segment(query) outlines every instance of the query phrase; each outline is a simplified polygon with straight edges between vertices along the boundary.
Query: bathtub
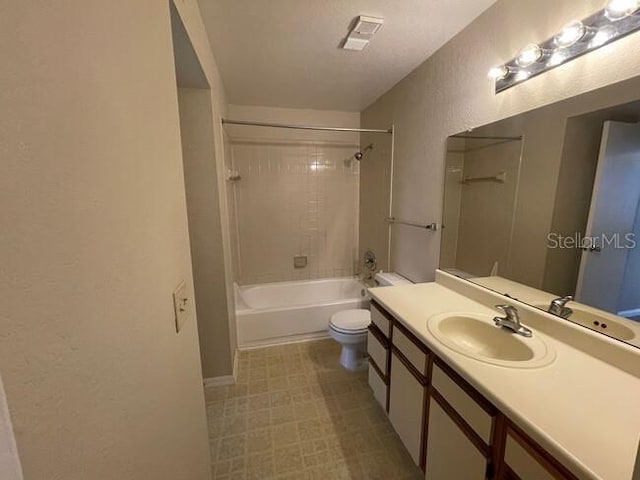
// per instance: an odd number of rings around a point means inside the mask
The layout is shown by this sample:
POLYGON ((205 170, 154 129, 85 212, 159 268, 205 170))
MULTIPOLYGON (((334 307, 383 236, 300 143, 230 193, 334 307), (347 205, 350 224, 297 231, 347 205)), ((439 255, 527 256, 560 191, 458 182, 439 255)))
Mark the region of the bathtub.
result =
POLYGON ((341 310, 355 308, 368 308, 370 299, 366 293, 366 288, 356 277, 286 282, 243 286, 235 285, 235 305, 239 347, 244 348, 292 342, 328 336, 328 325, 330 316, 341 310))

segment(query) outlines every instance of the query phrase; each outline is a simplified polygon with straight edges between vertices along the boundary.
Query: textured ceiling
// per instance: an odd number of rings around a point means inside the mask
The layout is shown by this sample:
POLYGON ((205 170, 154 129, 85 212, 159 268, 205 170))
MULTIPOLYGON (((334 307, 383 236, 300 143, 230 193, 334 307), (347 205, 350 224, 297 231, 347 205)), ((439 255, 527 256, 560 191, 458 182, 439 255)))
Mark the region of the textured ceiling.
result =
POLYGON ((421 63, 492 4, 496 0, 199 0, 203 18, 223 79, 229 102, 237 104, 356 111, 361 111, 421 63), (383 16, 385 23, 363 52, 346 51, 339 48, 357 15, 383 16))

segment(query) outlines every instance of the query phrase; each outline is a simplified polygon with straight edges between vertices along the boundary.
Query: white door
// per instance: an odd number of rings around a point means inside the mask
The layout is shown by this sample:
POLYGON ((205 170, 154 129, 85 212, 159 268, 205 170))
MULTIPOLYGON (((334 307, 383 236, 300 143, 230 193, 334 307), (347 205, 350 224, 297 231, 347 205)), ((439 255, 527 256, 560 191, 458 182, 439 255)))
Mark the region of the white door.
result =
POLYGON ((610 312, 617 313, 618 298, 622 287, 628 251, 625 247, 627 240, 624 236, 633 231, 636 214, 640 198, 640 124, 631 124, 611 121, 607 121, 604 125, 596 175, 585 236, 594 240, 584 243, 576 291, 576 300, 610 312))

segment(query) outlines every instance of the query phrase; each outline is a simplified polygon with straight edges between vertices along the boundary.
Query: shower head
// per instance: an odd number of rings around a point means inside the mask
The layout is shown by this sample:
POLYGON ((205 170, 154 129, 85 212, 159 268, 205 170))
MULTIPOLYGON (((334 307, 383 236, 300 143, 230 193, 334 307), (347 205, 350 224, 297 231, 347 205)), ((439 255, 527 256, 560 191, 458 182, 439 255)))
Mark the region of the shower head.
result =
POLYGON ((354 158, 359 161, 363 158, 364 154, 367 150, 372 150, 373 148, 373 144, 370 144, 364 148, 360 151, 359 151, 354 154, 354 158))

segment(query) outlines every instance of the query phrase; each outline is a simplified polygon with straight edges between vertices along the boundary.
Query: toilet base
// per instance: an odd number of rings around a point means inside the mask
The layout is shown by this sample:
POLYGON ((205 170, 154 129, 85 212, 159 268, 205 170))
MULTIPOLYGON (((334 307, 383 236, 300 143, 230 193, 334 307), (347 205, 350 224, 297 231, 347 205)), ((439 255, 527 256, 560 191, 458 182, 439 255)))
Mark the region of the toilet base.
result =
POLYGON ((346 369, 354 372, 363 370, 367 368, 368 364, 366 352, 366 343, 360 343, 358 344, 343 344, 340 359, 341 365, 346 369))

